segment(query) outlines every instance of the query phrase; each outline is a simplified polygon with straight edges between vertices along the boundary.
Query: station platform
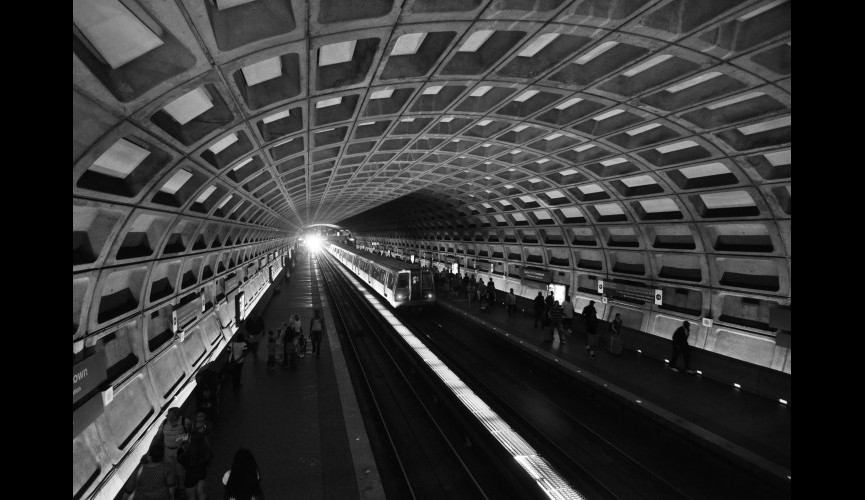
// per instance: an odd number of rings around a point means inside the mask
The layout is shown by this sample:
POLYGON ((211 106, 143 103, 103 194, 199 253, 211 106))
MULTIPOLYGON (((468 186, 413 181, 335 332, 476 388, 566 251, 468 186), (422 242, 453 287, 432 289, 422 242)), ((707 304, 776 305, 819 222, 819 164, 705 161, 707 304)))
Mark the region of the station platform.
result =
POLYGON ((367 499, 384 498, 383 490, 358 406, 324 293, 315 271, 315 260, 302 253, 291 272, 290 282, 281 286, 268 303, 258 305, 249 316, 261 315, 265 328, 255 359, 248 350, 242 373, 242 388, 234 389, 229 379, 224 382, 220 413, 210 437, 214 458, 208 471, 207 490, 210 498, 222 498, 224 490, 221 480, 225 472, 230 469, 235 452, 242 447, 250 449, 259 466, 263 492, 268 499, 367 499), (277 366, 270 371, 267 366, 266 333, 279 327, 296 313, 301 317, 304 335, 309 339, 309 325, 314 309, 320 309, 324 314, 326 332, 323 338, 320 359, 312 355, 309 341, 307 355, 297 360, 296 368, 277 366))
MULTIPOLYGON (((587 335, 577 327, 563 344, 556 337, 552 343, 543 341, 550 337, 550 327, 535 328, 533 310, 519 309, 510 317, 501 301, 482 313, 477 302, 470 304, 465 295, 453 297, 441 292, 438 297, 439 306, 450 310, 488 328, 490 332, 584 381, 636 407, 644 415, 676 433, 697 441, 722 455, 776 477, 789 479, 791 463, 791 409, 774 400, 744 391, 708 378, 668 369, 663 360, 639 354, 626 348, 619 357, 607 353, 608 337, 604 334, 595 353, 597 359, 591 360, 586 349, 587 335)), ((692 355, 692 368, 701 369, 695 363, 692 355)))

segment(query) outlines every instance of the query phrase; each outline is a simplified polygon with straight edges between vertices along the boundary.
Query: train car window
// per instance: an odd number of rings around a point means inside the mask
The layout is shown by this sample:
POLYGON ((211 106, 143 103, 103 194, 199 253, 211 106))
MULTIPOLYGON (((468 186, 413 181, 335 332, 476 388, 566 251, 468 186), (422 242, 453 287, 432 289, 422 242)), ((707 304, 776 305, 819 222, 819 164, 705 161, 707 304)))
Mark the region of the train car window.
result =
MULTIPOLYGON (((399 273, 397 280, 397 288, 405 288, 409 286, 409 274, 407 273, 399 273)), ((416 280, 416 277, 412 278, 416 280)))

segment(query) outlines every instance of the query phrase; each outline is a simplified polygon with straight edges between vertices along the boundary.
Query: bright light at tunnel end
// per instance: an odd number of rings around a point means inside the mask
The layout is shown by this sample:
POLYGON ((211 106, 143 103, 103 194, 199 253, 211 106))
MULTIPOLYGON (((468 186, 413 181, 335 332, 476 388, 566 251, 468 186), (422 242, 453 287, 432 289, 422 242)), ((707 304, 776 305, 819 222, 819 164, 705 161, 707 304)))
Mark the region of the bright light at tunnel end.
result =
POLYGON ((309 235, 305 241, 305 244, 310 251, 311 252, 317 252, 321 250, 323 243, 323 241, 321 237, 317 235, 309 235))

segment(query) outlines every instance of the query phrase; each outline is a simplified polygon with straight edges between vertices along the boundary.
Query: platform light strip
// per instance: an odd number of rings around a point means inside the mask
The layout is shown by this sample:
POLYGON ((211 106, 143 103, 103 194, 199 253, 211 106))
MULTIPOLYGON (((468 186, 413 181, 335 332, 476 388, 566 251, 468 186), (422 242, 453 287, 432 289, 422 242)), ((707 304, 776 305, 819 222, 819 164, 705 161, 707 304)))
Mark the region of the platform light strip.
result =
MULTIPOLYGON (((496 440, 502 445, 534 480, 550 499, 586 499, 583 495, 572 488, 563 477, 520 436, 467 386, 433 353, 398 320, 395 315, 361 285, 355 277, 342 271, 352 284, 395 330, 431 368, 434 372, 463 403, 496 440)), ((329 248, 329 252, 342 262, 340 257, 329 248)))

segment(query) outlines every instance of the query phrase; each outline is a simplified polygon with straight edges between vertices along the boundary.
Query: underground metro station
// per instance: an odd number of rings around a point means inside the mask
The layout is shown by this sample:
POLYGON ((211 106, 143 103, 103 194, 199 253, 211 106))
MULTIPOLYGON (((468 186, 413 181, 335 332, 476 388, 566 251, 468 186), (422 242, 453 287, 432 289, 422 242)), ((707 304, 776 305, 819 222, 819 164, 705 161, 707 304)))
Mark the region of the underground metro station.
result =
POLYGON ((389 499, 414 498, 695 499, 790 498, 791 488, 791 1, 772 0, 73 0, 73 500, 146 498, 389 499))

